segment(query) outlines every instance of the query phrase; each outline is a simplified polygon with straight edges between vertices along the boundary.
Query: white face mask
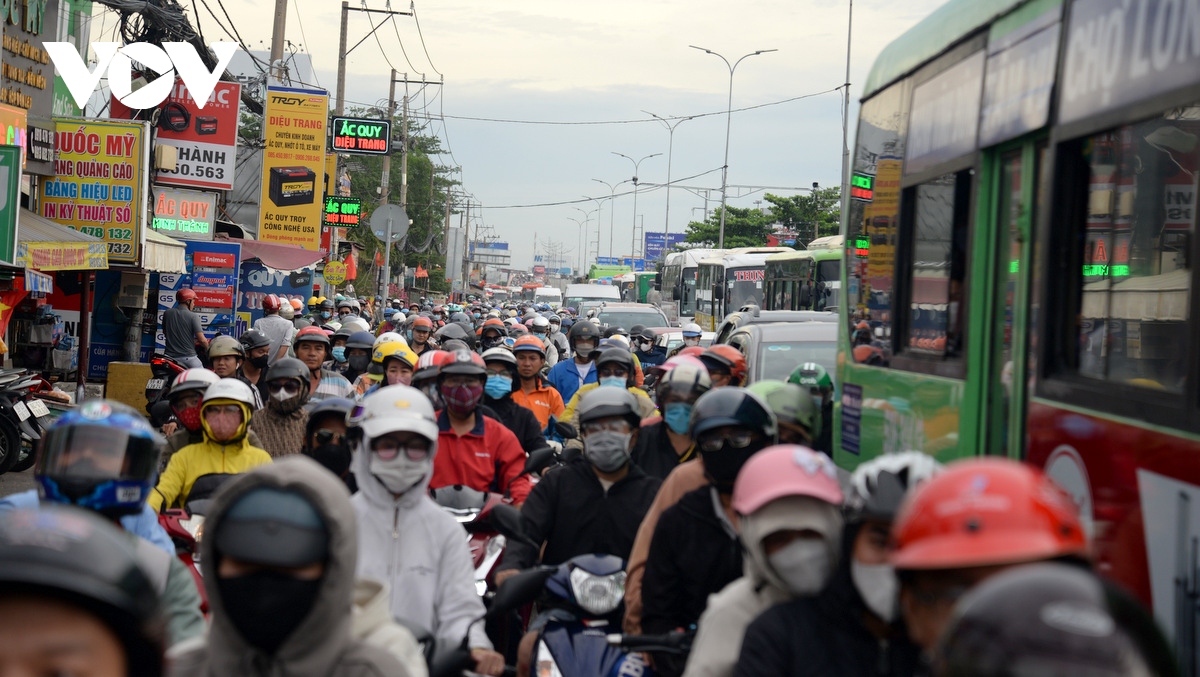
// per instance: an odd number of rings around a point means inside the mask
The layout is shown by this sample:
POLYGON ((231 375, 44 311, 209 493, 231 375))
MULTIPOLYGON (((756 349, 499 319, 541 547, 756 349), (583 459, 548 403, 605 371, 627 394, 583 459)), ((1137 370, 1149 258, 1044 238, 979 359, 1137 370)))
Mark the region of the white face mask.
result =
POLYGON ((898 584, 893 568, 890 564, 870 565, 863 564, 851 559, 851 576, 854 584, 868 609, 881 619, 889 623, 895 619, 898 584))
POLYGON ((369 462, 369 471, 375 477, 391 492, 398 495, 406 492, 414 487, 430 473, 432 466, 432 457, 418 462, 410 460, 403 453, 399 453, 394 459, 384 460, 372 452, 369 462))
POLYGON ((768 561, 777 574, 784 582, 791 593, 798 596, 812 596, 824 587, 832 572, 833 563, 827 544, 821 539, 798 538, 768 557, 768 561))

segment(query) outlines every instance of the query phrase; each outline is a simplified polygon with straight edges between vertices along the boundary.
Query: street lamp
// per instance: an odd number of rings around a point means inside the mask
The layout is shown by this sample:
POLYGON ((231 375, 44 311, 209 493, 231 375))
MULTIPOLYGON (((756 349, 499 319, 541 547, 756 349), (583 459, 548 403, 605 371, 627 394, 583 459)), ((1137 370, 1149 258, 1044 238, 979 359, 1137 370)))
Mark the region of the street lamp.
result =
POLYGON ((664 124, 669 132, 668 168, 667 173, 666 210, 664 222, 664 248, 667 244, 669 231, 669 212, 671 188, 671 174, 673 151, 673 135, 675 128, 684 122, 695 118, 697 116, 690 116, 678 119, 675 124, 671 124, 668 120, 652 112, 643 110, 643 112, 653 117, 664 124))
MULTIPOLYGON (((581 220, 573 217, 567 217, 568 220, 575 222, 580 229, 577 243, 583 240, 582 235, 587 231, 586 227, 588 223, 588 219, 581 220)), ((581 253, 577 253, 577 258, 576 277, 580 276, 578 271, 582 269, 584 258, 581 253)), ((581 250, 576 251, 580 252, 581 250)))
POLYGON ((731 65, 728 60, 720 54, 709 49, 693 45, 688 46, 719 57, 725 64, 729 71, 729 89, 727 109, 727 130, 725 148, 725 157, 722 169, 722 189, 720 225, 718 248, 724 248, 724 238, 726 215, 727 176, 732 104, 733 77, 737 66, 746 58, 753 56, 776 51, 776 49, 760 50, 744 55, 731 65))
MULTIPOLYGON (((610 244, 607 256, 612 257, 613 231, 613 215, 616 211, 613 203, 615 192, 615 188, 625 183, 629 183, 629 180, 624 180, 616 184, 612 184, 603 180, 592 178, 593 181, 601 183, 610 188, 610 244)), ((599 232, 598 239, 597 256, 599 256, 599 232)))
POLYGON ((638 179, 638 173, 641 161, 662 155, 659 153, 652 154, 635 161, 630 157, 621 153, 613 151, 612 154, 622 157, 630 161, 634 166, 634 173, 632 180, 634 187, 633 215, 631 237, 631 258, 635 255, 637 250, 636 245, 637 215, 638 179))
MULTIPOLYGON (((583 234, 586 235, 587 231, 586 227, 590 220, 591 215, 597 213, 599 209, 587 211, 577 207, 573 207, 573 209, 581 213, 584 217, 583 224, 583 234)), ((587 259, 587 240, 586 236, 583 240, 583 256, 581 260, 580 268, 582 268, 587 259)))

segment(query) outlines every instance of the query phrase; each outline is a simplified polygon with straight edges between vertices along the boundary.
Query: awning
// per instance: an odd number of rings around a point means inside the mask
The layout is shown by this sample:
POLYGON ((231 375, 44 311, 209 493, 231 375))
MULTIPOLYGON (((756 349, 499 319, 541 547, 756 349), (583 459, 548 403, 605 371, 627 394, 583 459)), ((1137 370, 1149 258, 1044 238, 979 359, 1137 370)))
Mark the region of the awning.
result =
POLYGON ((18 230, 17 265, 45 272, 67 270, 102 270, 108 268, 107 245, 100 239, 61 225, 23 208, 20 213, 18 230))
POLYGON ((322 251, 307 250, 296 246, 284 245, 244 239, 228 238, 229 242, 241 243, 242 247, 242 260, 257 259, 267 268, 279 272, 290 272, 307 268, 324 258, 326 254, 322 251))
POLYGON ((183 274, 187 273, 186 262, 186 247, 184 243, 151 229, 146 229, 146 241, 142 259, 142 266, 144 270, 162 273, 176 273, 183 274))
POLYGON ((1094 319, 1104 318, 1147 321, 1186 321, 1188 316, 1189 271, 1185 268, 1159 275, 1132 277, 1116 283, 1109 277, 1084 285, 1082 317, 1094 319))
POLYGON ((53 287, 54 277, 28 268, 25 268, 24 275, 25 289, 30 292, 37 293, 49 294, 53 292, 53 287))

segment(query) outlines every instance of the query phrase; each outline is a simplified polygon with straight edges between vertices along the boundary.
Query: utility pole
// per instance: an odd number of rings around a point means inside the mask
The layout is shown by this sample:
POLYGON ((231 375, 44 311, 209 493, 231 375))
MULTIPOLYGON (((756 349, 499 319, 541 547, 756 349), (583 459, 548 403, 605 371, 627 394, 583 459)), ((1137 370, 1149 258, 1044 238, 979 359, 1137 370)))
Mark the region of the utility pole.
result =
POLYGON ((284 70, 282 65, 283 49, 285 40, 287 5, 289 0, 275 0, 275 10, 271 45, 269 58, 270 62, 269 66, 272 76, 278 80, 282 80, 284 70))
MULTIPOLYGON (((344 0, 341 5, 338 59, 336 90, 335 116, 343 115, 344 109, 346 64, 347 58, 348 21, 349 9, 348 2, 344 0)), ((327 256, 327 261, 335 261, 339 253, 338 228, 333 227, 330 234, 330 251, 327 256)), ((340 158, 335 164, 335 175, 333 179, 334 192, 338 194, 342 165, 340 158)), ((323 295, 333 297, 334 285, 326 283, 323 295)))
MULTIPOLYGON (((385 232, 384 245, 385 249, 382 291, 381 296, 386 298, 388 294, 390 278, 390 257, 392 246, 392 231, 390 227, 385 232)), ((381 189, 381 205, 388 204, 389 195, 391 159, 390 148, 391 140, 389 137, 389 153, 384 156, 382 164, 381 189)), ((389 123, 393 120, 395 111, 395 91, 396 71, 392 68, 390 79, 389 92, 388 119, 389 123)))

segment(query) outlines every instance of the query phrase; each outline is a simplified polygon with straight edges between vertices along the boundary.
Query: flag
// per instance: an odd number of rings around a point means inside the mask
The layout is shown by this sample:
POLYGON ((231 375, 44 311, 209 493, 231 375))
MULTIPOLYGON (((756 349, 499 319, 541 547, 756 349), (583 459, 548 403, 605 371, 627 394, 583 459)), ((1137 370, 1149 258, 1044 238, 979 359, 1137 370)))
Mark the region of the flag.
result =
POLYGON ((384 259, 383 255, 381 251, 377 251, 375 255, 374 262, 376 267, 382 267, 384 264, 384 259))
POLYGON ((356 258, 352 250, 347 256, 345 260, 346 268, 346 280, 352 280, 356 279, 357 273, 356 258))
POLYGON ((417 278, 429 278, 428 271, 419 264, 418 263, 414 277, 417 278))

